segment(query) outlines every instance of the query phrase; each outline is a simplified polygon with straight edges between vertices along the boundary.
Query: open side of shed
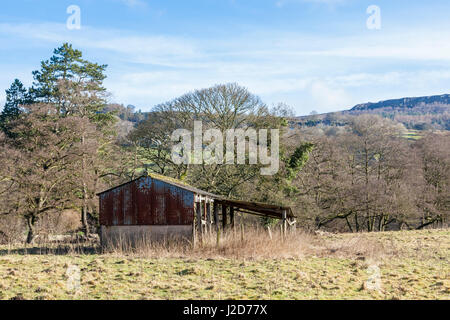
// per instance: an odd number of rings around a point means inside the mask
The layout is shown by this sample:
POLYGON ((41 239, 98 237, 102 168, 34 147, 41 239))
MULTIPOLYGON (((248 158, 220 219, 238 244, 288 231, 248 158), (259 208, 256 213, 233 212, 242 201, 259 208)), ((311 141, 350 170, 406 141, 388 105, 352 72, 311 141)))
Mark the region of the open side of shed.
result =
POLYGON ((286 234, 288 225, 294 228, 296 223, 295 217, 290 207, 280 206, 262 203, 236 200, 229 199, 218 196, 213 199, 212 204, 209 204, 201 200, 196 201, 196 229, 197 233, 195 238, 201 238, 205 233, 222 230, 235 227, 235 217, 236 213, 240 213, 276 219, 281 220, 283 233, 286 234))

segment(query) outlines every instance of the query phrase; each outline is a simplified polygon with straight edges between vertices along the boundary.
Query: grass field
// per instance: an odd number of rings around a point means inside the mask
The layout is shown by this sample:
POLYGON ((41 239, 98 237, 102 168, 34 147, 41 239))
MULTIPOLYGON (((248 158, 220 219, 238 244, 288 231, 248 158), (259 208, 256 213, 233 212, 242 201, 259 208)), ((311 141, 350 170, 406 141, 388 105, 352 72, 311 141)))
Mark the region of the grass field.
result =
POLYGON ((147 249, 146 253, 132 253, 114 252, 99 254, 96 248, 82 255, 74 251, 63 254, 43 253, 41 248, 27 248, 12 246, 0 247, 0 299, 450 299, 450 229, 439 230, 409 231, 363 234, 353 234, 291 235, 284 243, 274 235, 271 241, 265 234, 254 237, 258 240, 235 238, 218 246, 205 244, 203 248, 176 250, 172 248, 147 249))
POLYGON ((410 129, 406 131, 406 133, 402 136, 405 138, 409 140, 420 140, 422 138, 421 133, 419 130, 416 130, 410 129))

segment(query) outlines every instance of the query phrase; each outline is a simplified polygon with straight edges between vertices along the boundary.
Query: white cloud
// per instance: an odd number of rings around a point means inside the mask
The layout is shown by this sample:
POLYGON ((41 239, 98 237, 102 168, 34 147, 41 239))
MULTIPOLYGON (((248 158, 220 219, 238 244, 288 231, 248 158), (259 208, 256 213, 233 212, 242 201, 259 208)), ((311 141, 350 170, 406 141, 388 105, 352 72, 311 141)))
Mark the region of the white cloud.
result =
POLYGON ((450 83, 450 32, 446 31, 436 34, 424 31, 419 32, 411 31, 398 34, 369 34, 364 36, 316 37, 310 34, 296 33, 255 32, 228 39, 194 39, 154 34, 138 34, 120 30, 94 29, 87 26, 76 32, 68 31, 63 24, 4 24, 0 25, 0 36, 5 39, 11 37, 22 45, 31 43, 46 44, 56 47, 67 40, 77 47, 107 58, 109 76, 105 83, 117 102, 130 103, 147 108, 194 89, 226 82, 237 82, 263 97, 269 103, 280 101, 288 102, 299 110, 316 110, 321 112, 341 109, 374 97, 391 95, 400 97, 413 91, 426 94, 447 88, 450 83), (405 63, 418 66, 416 70, 406 71, 395 67, 405 63))
POLYGON ((2 23, 0 27, 0 34, 11 35, 25 39, 40 40, 55 43, 70 41, 82 47, 107 50, 118 54, 122 54, 124 58, 134 62, 172 66, 191 67, 208 66, 211 62, 216 63, 225 60, 251 62, 248 67, 255 68, 254 59, 270 62, 265 66, 266 72, 274 62, 278 67, 272 68, 275 73, 280 64, 286 66, 286 61, 298 61, 307 57, 322 59, 329 57, 352 58, 418 60, 427 60, 450 61, 450 31, 443 31, 437 35, 430 32, 411 32, 393 35, 384 34, 376 36, 317 37, 300 33, 270 34, 259 33, 247 34, 229 39, 204 39, 200 40, 162 35, 138 35, 119 30, 97 29, 86 27, 81 31, 73 32, 66 29, 64 24, 10 24, 2 23))
POLYGON ((21 24, 17 25, 7 24, 0 24, 0 34, 14 35, 17 38, 36 40, 41 43, 42 41, 59 45, 64 42, 70 42, 76 47, 102 50, 118 55, 120 60, 127 62, 139 63, 171 67, 181 66, 194 63, 196 58, 201 57, 201 52, 197 52, 196 46, 192 41, 185 39, 161 35, 143 35, 139 36, 117 30, 96 29, 88 27, 83 27, 83 29, 77 32, 68 31, 64 24, 46 23, 48 24, 21 24))
POLYGON ((313 82, 310 88, 310 93, 313 99, 313 103, 317 106, 315 107, 319 109, 323 112, 323 110, 331 111, 337 108, 345 106, 351 103, 351 98, 347 92, 342 88, 335 88, 331 87, 323 81, 317 81, 313 82))
POLYGON ((322 77, 304 77, 300 76, 284 78, 259 77, 251 74, 235 76, 211 72, 199 74, 181 71, 161 72, 141 72, 124 74, 108 81, 107 86, 115 94, 113 98, 119 101, 138 101, 140 105, 147 107, 154 106, 150 101, 163 102, 198 88, 208 87, 218 83, 224 83, 234 81, 249 88, 250 91, 262 96, 267 103, 281 101, 289 103, 298 110, 315 110, 322 112, 341 110, 359 103, 371 100, 379 100, 407 95, 422 95, 444 93, 446 81, 450 81, 450 70, 446 72, 433 71, 413 72, 391 72, 375 74, 361 73, 322 77), (387 88, 393 89, 380 95, 380 87, 387 88), (275 96, 278 100, 272 100, 275 96))

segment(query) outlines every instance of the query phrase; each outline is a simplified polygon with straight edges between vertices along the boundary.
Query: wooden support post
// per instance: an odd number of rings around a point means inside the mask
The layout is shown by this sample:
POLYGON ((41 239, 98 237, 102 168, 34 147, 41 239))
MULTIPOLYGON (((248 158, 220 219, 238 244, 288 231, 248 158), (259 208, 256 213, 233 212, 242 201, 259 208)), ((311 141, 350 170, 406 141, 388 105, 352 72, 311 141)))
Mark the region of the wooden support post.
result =
POLYGON ((203 237, 202 230, 203 230, 202 225, 202 217, 201 206, 201 202, 197 202, 195 205, 197 225, 197 232, 198 238, 200 241, 201 242, 203 241, 203 237))
POLYGON ((218 215, 219 206, 217 202, 215 201, 214 200, 213 206, 214 220, 216 227, 216 232, 220 231, 219 230, 219 213, 218 215))
POLYGON ((207 227, 207 231, 210 235, 212 232, 212 221, 211 208, 211 204, 208 200, 208 202, 206 202, 206 215, 207 227))
POLYGON ((287 210, 283 210, 282 215, 282 231, 284 239, 286 237, 287 229, 287 210))
POLYGON ((232 205, 230 208, 230 224, 232 229, 234 229, 235 225, 235 217, 234 208, 232 205))
POLYGON ((194 214, 192 226, 192 243, 194 250, 196 246, 198 241, 198 233, 197 228, 198 230, 197 215, 197 204, 194 199, 194 206, 193 211, 194 209, 194 214))
POLYGON ((227 223, 227 206, 223 204, 222 205, 222 229, 225 231, 227 223))
POLYGON ((202 217, 203 221, 202 223, 203 235, 207 234, 208 230, 207 227, 208 223, 207 216, 206 203, 206 199, 202 201, 202 217))

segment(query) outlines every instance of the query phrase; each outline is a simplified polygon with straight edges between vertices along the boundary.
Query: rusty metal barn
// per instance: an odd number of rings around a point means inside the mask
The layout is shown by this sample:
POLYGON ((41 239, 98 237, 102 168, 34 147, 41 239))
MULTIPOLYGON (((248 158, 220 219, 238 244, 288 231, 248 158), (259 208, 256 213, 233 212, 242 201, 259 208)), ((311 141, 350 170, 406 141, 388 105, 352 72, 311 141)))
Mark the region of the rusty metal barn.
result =
POLYGON ((234 227, 235 223, 235 216, 237 212, 273 218, 282 220, 282 224, 285 233, 288 224, 292 226, 295 222, 291 208, 252 202, 231 200, 187 185, 180 181, 159 175, 153 174, 147 174, 136 179, 99 193, 101 237, 103 245, 123 239, 129 239, 133 243, 138 239, 152 240, 175 239, 183 239, 194 242, 205 234, 234 227))

